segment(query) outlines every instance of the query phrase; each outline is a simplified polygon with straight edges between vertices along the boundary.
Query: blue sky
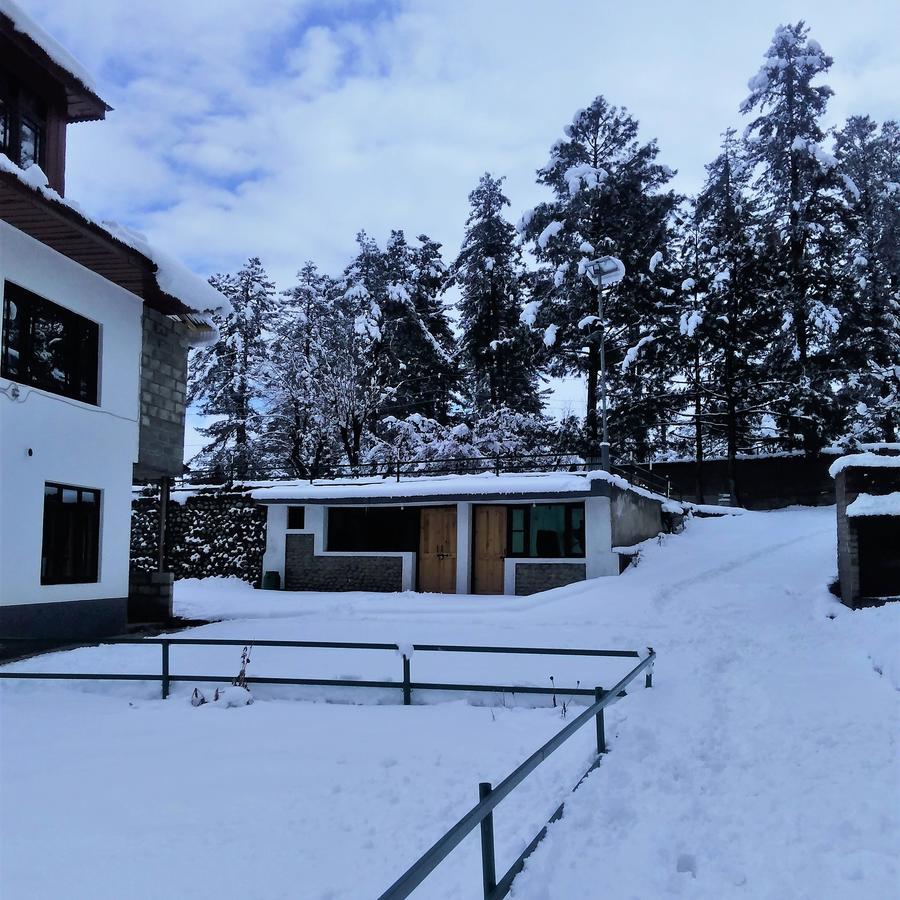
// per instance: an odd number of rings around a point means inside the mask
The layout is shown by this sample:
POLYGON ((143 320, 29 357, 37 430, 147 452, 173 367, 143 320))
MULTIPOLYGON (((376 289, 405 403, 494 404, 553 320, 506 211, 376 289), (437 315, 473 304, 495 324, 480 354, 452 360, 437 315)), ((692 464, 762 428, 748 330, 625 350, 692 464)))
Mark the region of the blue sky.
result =
POLYGON ((711 2, 475 0, 328 0, 152 0, 17 0, 94 73, 102 94, 115 109, 105 121, 70 128, 67 194, 94 214, 131 224, 203 274, 238 267, 249 255, 259 255, 282 288, 305 259, 337 274, 353 252, 355 233, 363 227, 381 241, 395 227, 443 241, 448 259, 457 253, 470 192, 485 169, 506 176, 513 218, 545 197, 533 177, 574 112, 601 93, 640 119, 643 138, 659 138, 661 160, 679 171, 675 185, 684 192, 696 191, 725 127, 744 127, 737 108, 778 24, 803 18, 835 63, 826 80, 837 92, 830 105, 829 124, 866 111, 878 119, 899 117, 899 0, 711 2))

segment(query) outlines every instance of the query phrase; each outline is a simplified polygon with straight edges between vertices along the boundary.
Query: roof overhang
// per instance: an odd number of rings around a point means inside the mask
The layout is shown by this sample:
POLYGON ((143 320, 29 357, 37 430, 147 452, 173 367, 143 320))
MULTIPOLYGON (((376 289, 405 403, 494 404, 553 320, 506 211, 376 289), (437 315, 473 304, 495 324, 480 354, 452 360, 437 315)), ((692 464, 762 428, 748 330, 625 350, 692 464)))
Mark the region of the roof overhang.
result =
POLYGON ((104 119, 107 112, 113 110, 92 88, 84 83, 71 71, 56 61, 36 40, 23 30, 17 29, 14 21, 0 10, 0 56, 5 56, 17 51, 46 72, 52 80, 61 86, 65 92, 67 121, 72 122, 90 121, 104 119))
POLYGON ((0 169, 0 219, 70 259, 141 298, 147 305, 161 313, 179 318, 192 333, 192 340, 201 342, 216 334, 208 320, 178 299, 160 289, 155 278, 156 264, 141 253, 116 238, 100 226, 86 219, 68 205, 51 201, 24 183, 12 173, 0 169))

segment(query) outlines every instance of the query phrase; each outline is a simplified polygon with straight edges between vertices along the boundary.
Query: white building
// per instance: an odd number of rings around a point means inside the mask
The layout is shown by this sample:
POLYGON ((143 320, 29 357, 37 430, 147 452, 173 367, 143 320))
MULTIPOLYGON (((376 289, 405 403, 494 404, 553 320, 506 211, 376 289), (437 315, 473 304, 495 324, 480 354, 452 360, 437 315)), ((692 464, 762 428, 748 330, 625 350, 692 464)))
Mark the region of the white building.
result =
POLYGON ((66 638, 116 632, 126 624, 132 475, 160 478, 180 473, 183 448, 184 408, 184 365, 188 345, 208 340, 215 332, 203 312, 222 307, 225 300, 204 281, 156 252, 139 236, 113 226, 96 224, 64 199, 65 137, 68 124, 104 118, 108 108, 79 64, 9 0, 0 0, 0 296, 3 300, 0 339, 0 636, 66 638))
POLYGON ((529 594, 589 578, 620 574, 620 550, 657 535, 665 528, 665 513, 681 512, 682 507, 605 472, 485 474, 303 483, 273 483, 253 489, 250 496, 268 509, 263 574, 277 572, 281 584, 289 590, 407 590, 468 594, 529 594))

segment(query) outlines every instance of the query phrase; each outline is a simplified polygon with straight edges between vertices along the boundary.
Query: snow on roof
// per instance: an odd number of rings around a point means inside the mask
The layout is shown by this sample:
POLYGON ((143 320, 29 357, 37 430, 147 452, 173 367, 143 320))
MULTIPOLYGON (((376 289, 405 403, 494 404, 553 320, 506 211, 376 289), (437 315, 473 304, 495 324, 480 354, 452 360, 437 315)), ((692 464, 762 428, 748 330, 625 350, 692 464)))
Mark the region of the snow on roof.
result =
POLYGON ((348 499, 407 499, 420 497, 537 494, 555 495, 576 494, 591 494, 594 483, 603 481, 625 490, 629 490, 662 503, 666 498, 628 483, 624 478, 602 471, 573 473, 569 472, 543 473, 503 473, 499 475, 489 472, 465 475, 415 476, 400 478, 344 479, 314 482, 288 481, 257 483, 250 491, 251 497, 261 503, 308 502, 348 499))
POLYGON ((78 81, 91 93, 99 98, 99 94, 92 76, 78 60, 54 38, 45 31, 16 4, 10 0, 0 0, 0 13, 11 21, 15 30, 25 35, 43 50, 52 61, 78 81))
POLYGON ((217 312, 227 314, 231 308, 228 300, 202 277, 192 272, 171 256, 150 244, 144 235, 113 222, 102 222, 94 220, 77 205, 63 197, 49 185, 47 178, 39 166, 33 165, 24 170, 0 153, 0 170, 12 174, 21 182, 39 193, 48 201, 68 208, 88 223, 103 230, 109 235, 144 256, 156 266, 155 276, 158 286, 163 292, 176 298, 196 312, 206 313, 217 312))
POLYGON ((845 469, 851 467, 875 467, 900 468, 900 455, 880 455, 875 453, 867 452, 844 456, 836 460, 829 468, 829 474, 834 478, 845 469))
POLYGON ((847 506, 846 513, 848 517, 879 516, 900 516, 900 492, 894 492, 884 495, 873 495, 865 493, 859 494, 856 499, 847 506))

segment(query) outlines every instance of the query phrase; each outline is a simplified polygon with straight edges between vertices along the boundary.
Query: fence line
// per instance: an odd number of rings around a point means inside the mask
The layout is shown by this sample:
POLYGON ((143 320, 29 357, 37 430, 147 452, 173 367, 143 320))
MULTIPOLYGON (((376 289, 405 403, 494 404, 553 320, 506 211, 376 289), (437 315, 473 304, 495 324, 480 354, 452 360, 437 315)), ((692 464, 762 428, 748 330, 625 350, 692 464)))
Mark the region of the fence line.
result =
MULTIPOLYGON (((575 656, 598 658, 641 658, 638 651, 567 648, 517 647, 436 644, 419 644, 407 645, 387 643, 326 641, 246 640, 203 638, 163 638, 117 637, 90 641, 90 645, 126 645, 161 646, 160 674, 31 672, 10 671, 0 667, 0 678, 27 680, 77 680, 160 681, 162 699, 168 698, 172 682, 191 682, 232 683, 234 676, 212 675, 173 674, 170 665, 170 649, 174 646, 199 646, 272 647, 390 651, 402 657, 402 681, 247 676, 246 683, 288 685, 394 689, 402 691, 404 705, 411 705, 413 690, 458 691, 468 693, 511 693, 569 697, 594 695, 593 689, 581 688, 430 682, 416 682, 412 681, 410 651, 426 653, 473 653, 575 656)), ((17 637, 0 637, 0 644, 36 645, 42 643, 33 638, 17 637)))

